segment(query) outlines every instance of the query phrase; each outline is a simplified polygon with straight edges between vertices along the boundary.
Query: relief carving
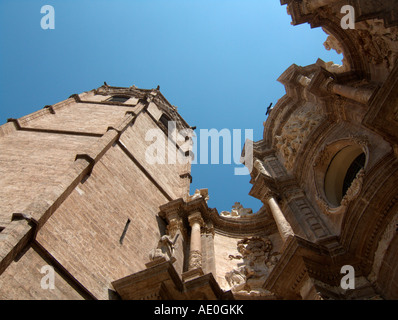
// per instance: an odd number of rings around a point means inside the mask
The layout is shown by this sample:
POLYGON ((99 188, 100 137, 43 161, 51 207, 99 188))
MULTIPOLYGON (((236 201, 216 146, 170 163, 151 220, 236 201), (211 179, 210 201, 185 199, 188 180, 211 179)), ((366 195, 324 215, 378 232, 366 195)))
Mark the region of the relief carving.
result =
POLYGON ((306 108, 290 118, 287 123, 283 128, 280 136, 276 135, 275 137, 277 142, 276 147, 279 151, 283 157, 285 161, 285 166, 287 170, 292 169, 295 159, 301 146, 305 141, 308 136, 314 128, 318 126, 322 118, 320 111, 313 108, 309 110, 306 108))
POLYGON ((316 197, 316 201, 323 213, 328 214, 341 214, 345 212, 350 202, 357 198, 362 188, 363 180, 365 173, 364 169, 361 169, 357 174, 355 178, 352 182, 349 188, 341 201, 340 206, 336 207, 330 207, 328 203, 321 196, 317 195, 316 197))
POLYGON ((352 182, 349 188, 343 198, 341 202, 341 205, 346 206, 348 206, 349 202, 353 200, 358 196, 360 192, 362 187, 364 174, 364 170, 362 168, 357 174, 355 179, 352 182))
POLYGON ((277 255, 280 253, 276 252, 272 252, 273 248, 273 245, 270 239, 266 237, 248 237, 237 242, 237 248, 240 255, 229 255, 229 259, 235 259, 240 260, 237 267, 224 275, 234 294, 243 295, 260 296, 271 295, 271 293, 263 288, 263 284, 278 261, 277 255))
POLYGON ((384 64, 388 68, 394 65, 394 62, 397 56, 395 44, 397 40, 396 36, 392 33, 385 30, 382 20, 376 21, 364 21, 358 24, 358 29, 361 52, 367 59, 369 63, 376 64, 384 64))
POLYGON ((191 250, 189 256, 189 269, 193 269, 200 268, 202 265, 202 255, 200 251, 198 250, 191 250))
MULTIPOLYGON (((328 35, 328 36, 324 44, 325 49, 329 51, 334 50, 335 50, 337 54, 339 54, 344 53, 342 48, 340 42, 324 28, 321 29, 328 35)), ((346 58, 343 55, 342 65, 338 64, 335 64, 335 63, 331 61, 325 63, 325 67, 327 71, 334 73, 341 73, 349 70, 349 64, 346 58)))
POLYGON ((330 161, 332 155, 330 151, 326 150, 328 149, 324 147, 319 153, 316 159, 313 164, 314 167, 321 166, 325 164, 326 164, 327 161, 330 161))

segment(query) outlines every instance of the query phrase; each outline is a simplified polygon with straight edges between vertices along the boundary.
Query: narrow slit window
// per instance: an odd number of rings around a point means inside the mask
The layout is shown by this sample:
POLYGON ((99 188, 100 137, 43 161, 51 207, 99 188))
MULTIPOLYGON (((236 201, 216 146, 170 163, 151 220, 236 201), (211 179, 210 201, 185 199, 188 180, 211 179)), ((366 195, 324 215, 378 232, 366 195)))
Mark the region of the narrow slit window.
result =
POLYGON ((123 244, 123 241, 127 232, 127 230, 131 221, 129 220, 131 219, 128 219, 125 225, 124 229, 120 238, 119 241, 120 244, 123 244))

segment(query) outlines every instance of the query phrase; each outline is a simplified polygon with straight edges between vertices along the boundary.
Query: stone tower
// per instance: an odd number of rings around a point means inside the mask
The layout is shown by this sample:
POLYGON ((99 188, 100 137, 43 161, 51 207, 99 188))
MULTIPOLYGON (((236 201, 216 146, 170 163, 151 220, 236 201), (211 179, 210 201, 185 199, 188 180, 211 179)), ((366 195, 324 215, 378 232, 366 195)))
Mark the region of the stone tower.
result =
MULTIPOLYGON (((168 150, 175 150, 174 156, 186 158, 188 150, 183 150, 186 140, 173 138, 173 134, 190 128, 177 111, 158 90, 112 87, 105 84, 100 88, 80 94, 75 94, 66 100, 18 119, 8 119, 7 123, 0 127, 1 171, 0 208, 0 299, 73 299, 84 298, 107 299, 114 296, 110 282, 145 268, 149 252, 156 246, 161 235, 165 234, 165 222, 158 217, 159 206, 172 200, 189 196, 190 177, 190 161, 165 161, 161 164, 152 164, 146 153, 155 136, 160 139, 171 135, 169 142, 175 148, 165 148, 165 157, 169 157, 168 150), (42 278, 49 275, 45 266, 51 266, 54 271, 54 289, 42 289, 42 278), (174 132, 169 132, 167 125, 169 121, 175 124, 174 132), (151 129, 154 134, 146 138, 151 129)), ((48 287, 48 281, 43 285, 48 287)))
POLYGON ((313 27, 322 27, 329 35, 325 46, 344 54, 343 65, 321 61, 303 67, 293 64, 277 79, 286 87, 286 93, 267 114, 262 140, 253 143, 253 159, 242 154, 250 171, 252 188, 249 194, 264 203, 260 211, 254 212, 237 202, 229 212, 209 208, 207 188, 190 193, 190 136, 192 129, 158 90, 112 87, 105 84, 100 88, 71 97, 64 101, 19 119, 10 119, 0 130, 0 299, 367 299, 398 299, 398 62, 398 13, 395 0, 280 0, 287 7, 294 24, 308 23, 313 27), (342 28, 342 9, 346 4, 355 11, 355 28, 342 28))

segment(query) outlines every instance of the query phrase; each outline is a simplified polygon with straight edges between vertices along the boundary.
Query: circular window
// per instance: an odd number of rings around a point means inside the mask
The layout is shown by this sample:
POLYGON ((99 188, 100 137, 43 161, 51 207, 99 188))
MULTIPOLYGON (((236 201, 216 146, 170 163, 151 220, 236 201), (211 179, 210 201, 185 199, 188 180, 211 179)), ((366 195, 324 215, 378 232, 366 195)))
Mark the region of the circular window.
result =
POLYGON ((358 146, 350 145, 339 151, 332 159, 326 172, 324 184, 326 197, 330 204, 334 206, 340 206, 342 200, 360 170, 365 167, 366 156, 362 149, 358 146))

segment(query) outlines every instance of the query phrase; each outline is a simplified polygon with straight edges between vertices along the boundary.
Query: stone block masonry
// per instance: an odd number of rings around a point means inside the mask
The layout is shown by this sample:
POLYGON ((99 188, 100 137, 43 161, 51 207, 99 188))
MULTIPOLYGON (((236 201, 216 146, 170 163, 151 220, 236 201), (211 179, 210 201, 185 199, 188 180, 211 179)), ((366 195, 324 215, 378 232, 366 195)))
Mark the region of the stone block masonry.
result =
MULTIPOLYGON (((154 98, 150 90, 134 89, 126 103, 107 102, 108 98, 126 88, 115 88, 106 94, 100 94, 95 90, 78 95, 19 119, 12 119, 0 128, 0 186, 0 227, 0 298, 5 299, 106 299, 113 297, 111 282, 122 277, 145 268, 149 253, 156 245, 160 235, 165 233, 165 222, 158 217, 159 206, 173 199, 189 195, 189 187, 180 176, 191 172, 187 165, 176 165, 149 166, 144 160, 146 144, 144 140, 146 129, 158 126, 156 118, 146 111, 148 104, 147 97, 154 98), (39 272, 42 266, 49 264, 55 268, 55 290, 41 289, 40 282, 44 275, 39 272), (126 229, 126 221, 131 221, 126 229), (119 240, 123 232, 123 241, 119 240)), ((151 102, 152 113, 157 117, 169 107, 151 102)))

